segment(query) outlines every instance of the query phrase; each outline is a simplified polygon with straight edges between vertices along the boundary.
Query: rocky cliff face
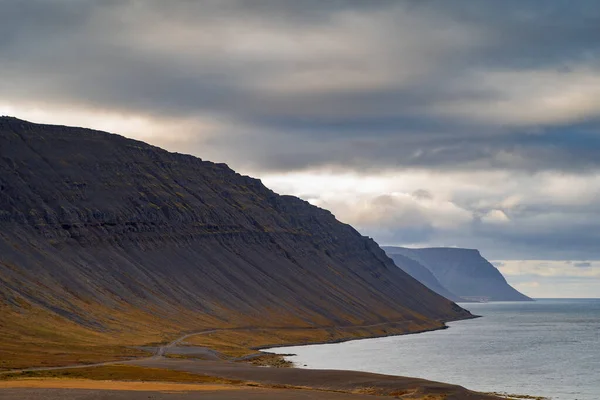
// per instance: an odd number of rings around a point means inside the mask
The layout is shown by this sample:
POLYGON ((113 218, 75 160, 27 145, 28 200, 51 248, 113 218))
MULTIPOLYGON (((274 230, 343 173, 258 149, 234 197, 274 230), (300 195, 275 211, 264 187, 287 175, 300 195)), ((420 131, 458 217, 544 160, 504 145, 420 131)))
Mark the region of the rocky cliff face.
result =
POLYGON ((391 252, 387 254, 394 262, 397 266, 430 289, 435 292, 452 301, 458 302, 465 300, 451 292, 442 285, 429 269, 413 259, 401 254, 395 254, 391 252))
MULTIPOLYGON (((413 249, 398 247, 384 247, 385 251, 392 257, 399 255, 410 258, 428 269, 445 290, 453 294, 453 300, 457 297, 463 300, 476 301, 480 300, 501 301, 530 301, 531 299, 514 289, 494 266, 481 256, 478 250, 454 248, 433 248, 413 249)), ((436 292, 445 296, 445 293, 433 288, 436 292)), ((419 280, 419 276, 411 275, 419 280)))
POLYGON ((216 164, 186 155, 170 153, 147 144, 111 134, 78 128, 34 124, 5 116, 0 119, 0 308, 0 325, 12 326, 5 315, 20 315, 26 310, 48 314, 99 332, 114 331, 134 333, 152 326, 176 330, 210 326, 294 326, 375 324, 390 321, 411 322, 412 329, 440 326, 438 321, 465 318, 471 314, 429 290, 396 267, 375 242, 336 220, 332 214, 294 197, 277 195, 257 180, 236 173, 223 164, 216 164))

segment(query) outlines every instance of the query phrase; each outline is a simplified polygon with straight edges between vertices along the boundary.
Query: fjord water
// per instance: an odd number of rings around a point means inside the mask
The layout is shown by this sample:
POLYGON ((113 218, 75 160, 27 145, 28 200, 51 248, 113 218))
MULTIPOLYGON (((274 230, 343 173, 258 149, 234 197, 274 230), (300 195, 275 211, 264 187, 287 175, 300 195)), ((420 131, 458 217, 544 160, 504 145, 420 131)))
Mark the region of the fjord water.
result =
POLYGON ((278 348, 267 350, 281 354, 297 354, 288 358, 300 367, 319 369, 346 369, 417 377, 462 385, 470 389, 487 392, 493 391, 543 396, 556 400, 600 400, 600 299, 542 299, 535 302, 460 304, 482 318, 449 323, 449 329, 410 335, 351 341, 345 343, 278 348))

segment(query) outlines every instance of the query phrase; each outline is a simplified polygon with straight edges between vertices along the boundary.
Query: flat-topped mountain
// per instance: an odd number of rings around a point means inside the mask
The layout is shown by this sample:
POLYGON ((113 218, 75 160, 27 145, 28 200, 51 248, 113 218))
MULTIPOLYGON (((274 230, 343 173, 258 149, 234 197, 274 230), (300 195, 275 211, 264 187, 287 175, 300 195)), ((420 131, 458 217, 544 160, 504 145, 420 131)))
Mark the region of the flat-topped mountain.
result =
POLYGON ((450 248, 433 248, 413 249, 400 247, 384 246, 383 248, 390 257, 394 259, 397 265, 430 288, 440 294, 455 301, 530 301, 531 299, 510 286, 500 272, 476 250, 472 249, 450 248), (402 264, 406 257, 416 262, 417 266, 408 263, 402 264), (421 268, 427 269, 433 275, 434 281, 421 268))
POLYGON ((388 256, 393 260, 396 265, 430 289, 446 298, 456 302, 465 300, 451 292, 443 286, 429 269, 413 259, 401 254, 388 253, 388 256))
MULTIPOLYGON (((47 349, 58 343, 88 343, 80 349, 162 340, 176 332, 207 327, 253 327, 376 326, 395 323, 396 331, 382 329, 379 334, 441 327, 443 321, 471 317, 468 312, 430 290, 396 267, 374 241, 361 235, 349 225, 338 222, 332 214, 295 197, 277 195, 258 180, 238 174, 223 164, 217 164, 187 155, 172 153, 150 145, 113 134, 85 129, 35 124, 4 116, 0 120, 0 331, 0 338, 6 345, 0 352, 0 359, 7 360, 13 344, 25 343, 33 350, 37 343, 47 349)), ((366 331, 356 336, 374 334, 366 331)))

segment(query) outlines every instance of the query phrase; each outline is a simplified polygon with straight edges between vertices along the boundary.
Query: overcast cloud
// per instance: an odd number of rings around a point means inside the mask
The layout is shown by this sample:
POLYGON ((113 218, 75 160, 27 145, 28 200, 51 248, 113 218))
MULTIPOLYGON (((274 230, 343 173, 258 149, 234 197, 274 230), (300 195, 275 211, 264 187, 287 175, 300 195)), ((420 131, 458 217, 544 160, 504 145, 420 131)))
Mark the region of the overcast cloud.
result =
POLYGON ((173 150, 228 164, 238 171, 260 177, 278 192, 298 195, 333 212, 382 244, 478 247, 487 258, 521 263, 520 268, 504 271, 530 295, 552 295, 567 278, 588 279, 589 295, 600 295, 600 247, 600 6, 597 1, 535 0, 312 1, 272 0, 154 1, 0 0, 0 113, 34 121, 87 126, 127 135, 173 150), (548 265, 538 260, 547 260, 568 275, 539 275, 548 265))

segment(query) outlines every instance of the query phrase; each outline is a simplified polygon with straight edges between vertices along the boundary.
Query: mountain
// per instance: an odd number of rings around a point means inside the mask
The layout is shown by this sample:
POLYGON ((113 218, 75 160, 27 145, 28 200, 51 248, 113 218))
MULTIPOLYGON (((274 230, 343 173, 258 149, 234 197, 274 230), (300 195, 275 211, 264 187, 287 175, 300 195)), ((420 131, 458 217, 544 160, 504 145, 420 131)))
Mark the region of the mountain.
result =
POLYGON ((401 254, 388 253, 388 255, 394 262, 397 266, 430 289, 444 297, 456 302, 465 300, 447 290, 437 279, 430 270, 415 260, 401 254))
POLYGON ((440 328, 444 321, 471 317, 469 312, 431 291, 395 266, 374 241, 361 235, 349 225, 338 222, 332 214, 295 197, 277 195, 258 180, 238 174, 223 164, 217 164, 187 155, 172 153, 150 145, 112 134, 87 129, 35 124, 5 116, 0 119, 0 342, 0 360, 10 366, 9 359, 57 363, 68 344, 71 353, 81 352, 83 361, 122 351, 123 346, 163 341, 180 332, 215 327, 263 327, 368 326, 347 334, 362 336, 440 328), (42 352, 52 353, 47 359, 39 357, 42 352))
POLYGON ((411 268, 405 271, 444 297, 448 291, 455 296, 447 297, 456 301, 456 297, 465 300, 514 301, 531 301, 532 299, 524 295, 509 285, 500 272, 476 250, 472 249, 450 248, 434 248, 412 249, 399 247, 384 246, 383 248, 391 258, 400 256, 407 257, 415 261, 430 271, 445 290, 441 291, 437 288, 429 286, 430 278, 423 280, 422 275, 413 274, 411 268))

